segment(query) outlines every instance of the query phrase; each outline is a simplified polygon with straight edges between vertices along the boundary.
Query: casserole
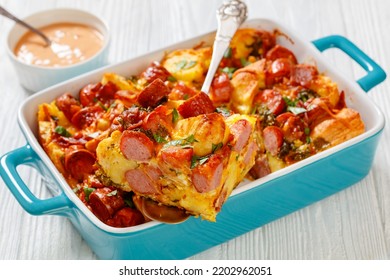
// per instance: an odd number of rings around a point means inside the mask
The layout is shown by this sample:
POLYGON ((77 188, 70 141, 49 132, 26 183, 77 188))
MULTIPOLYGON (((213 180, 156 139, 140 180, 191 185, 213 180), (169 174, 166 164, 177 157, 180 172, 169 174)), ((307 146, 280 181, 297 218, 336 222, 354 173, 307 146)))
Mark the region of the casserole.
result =
POLYGON ((191 218, 183 224, 169 225, 152 222, 129 228, 115 229, 105 225, 89 212, 72 192, 42 149, 37 140, 36 111, 38 104, 49 101, 66 91, 75 92, 88 82, 97 82, 105 72, 112 71, 124 76, 141 72, 152 60, 160 60, 166 51, 179 48, 191 47, 203 40, 209 43, 213 38, 213 33, 193 39, 147 55, 95 71, 43 91, 31 97, 21 106, 18 117, 21 128, 29 144, 3 156, 1 160, 1 175, 8 186, 24 209, 33 215, 52 214, 68 217, 100 259, 171 259, 184 258, 219 244, 299 209, 334 193, 362 179, 369 171, 380 134, 384 126, 384 117, 364 93, 385 79, 385 75, 379 66, 343 37, 335 36, 324 38, 313 42, 320 50, 335 46, 342 49, 366 69, 369 73, 358 82, 364 92, 355 84, 344 79, 328 67, 313 46, 304 42, 285 28, 274 22, 266 20, 253 20, 246 23, 246 27, 259 28, 269 30, 277 29, 290 37, 294 43, 282 37, 279 43, 291 49, 300 61, 314 59, 317 63, 319 70, 329 76, 347 93, 346 101, 348 106, 359 111, 366 125, 366 132, 361 135, 335 147, 250 183, 244 182, 233 193, 219 215, 217 224, 191 218), (43 173, 55 197, 43 200, 37 199, 19 177, 15 167, 21 164, 32 165, 43 173), (356 162, 361 163, 356 168, 356 162))

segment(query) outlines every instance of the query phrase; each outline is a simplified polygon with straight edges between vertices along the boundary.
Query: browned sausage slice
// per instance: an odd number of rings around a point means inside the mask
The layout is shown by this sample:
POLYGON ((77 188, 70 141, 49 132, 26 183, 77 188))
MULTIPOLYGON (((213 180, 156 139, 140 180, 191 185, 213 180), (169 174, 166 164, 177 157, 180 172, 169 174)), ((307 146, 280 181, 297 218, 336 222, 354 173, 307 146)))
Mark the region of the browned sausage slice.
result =
POLYGON ((160 104, 160 103, 164 97, 168 96, 169 92, 170 94, 170 90, 168 87, 161 79, 157 78, 140 92, 138 96, 138 102, 141 106, 146 108, 149 107, 155 107, 160 104))
POLYGON ((297 60, 295 56, 290 50, 279 45, 277 45, 268 51, 266 55, 266 59, 271 60, 275 60, 279 58, 285 58, 290 60, 293 64, 297 64, 297 60))
POLYGON ((158 179, 157 175, 158 177, 159 172, 155 169, 146 170, 146 171, 141 168, 137 168, 139 169, 132 169, 128 170, 125 174, 126 179, 132 189, 136 192, 140 194, 154 194, 158 192, 157 187, 157 183, 155 179, 158 179))
POLYGON ((198 94, 192 97, 185 101, 177 108, 179 112, 183 118, 188 118, 198 116, 198 115, 211 113, 215 111, 215 109, 208 95, 202 92, 199 92, 198 94))
POLYGON ((282 147, 283 141, 283 136, 284 136, 282 131, 279 127, 273 126, 267 126, 263 131, 264 144, 266 149, 271 155, 276 156, 280 150, 281 145, 282 147))
POLYGON ((152 141, 143 133, 139 131, 127 130, 123 132, 120 141, 120 149, 123 154, 126 158, 130 160, 145 161, 149 160, 153 155, 154 149, 154 145, 152 141))
POLYGON ((192 173, 192 181, 196 190, 200 193, 203 193, 211 191, 217 188, 221 182, 223 169, 223 162, 221 157, 216 155, 212 155, 208 161, 195 167, 192 173))
POLYGON ((113 216, 114 213, 120 209, 125 205, 124 201, 122 197, 116 193, 114 194, 112 189, 107 187, 99 188, 93 191, 89 196, 89 205, 91 206, 92 210, 95 214, 100 220, 105 221, 113 216))
POLYGON ((299 85, 304 86, 306 87, 310 85, 310 83, 318 74, 317 68, 311 65, 300 64, 298 65, 293 66, 291 73, 291 83, 294 85, 299 85))
POLYGON ((271 170, 269 165, 268 162, 266 154, 261 154, 263 155, 259 156, 256 158, 254 166, 252 167, 250 171, 250 175, 254 177, 254 179, 257 179, 265 176, 271 173, 271 170))
POLYGON ((283 98, 281 94, 274 90, 270 89, 267 89, 260 93, 260 101, 266 104, 268 108, 273 114, 277 115, 281 113, 284 109, 286 107, 286 103, 283 98))
POLYGON ((242 119, 241 119, 231 126, 230 130, 234 137, 235 141, 235 143, 232 150, 240 152, 242 149, 247 143, 252 131, 251 125, 248 120, 242 119))
POLYGON ((193 149, 191 148, 185 148, 174 146, 172 146, 160 151, 162 152, 160 154, 162 160, 164 163, 169 165, 174 168, 181 168, 184 166, 190 167, 191 159, 193 155, 193 149))
POLYGON ((153 62, 143 73, 142 71, 141 77, 145 78, 146 79, 148 83, 150 83, 157 79, 159 79, 163 81, 166 81, 171 75, 168 70, 159 64, 159 62, 153 62))
POLYGON ((74 114, 76 114, 81 108, 81 107, 78 101, 69 93, 65 93, 56 99, 56 105, 64 114, 68 120, 71 120, 74 114))
POLYGON ((79 181, 83 180, 85 176, 93 173, 95 169, 94 165, 96 160, 95 155, 86 149, 81 146, 73 145, 65 150, 64 162, 65 168, 71 175, 71 176, 79 181))
POLYGON ((145 221, 144 217, 143 216, 138 210, 130 208, 131 207, 124 207, 115 213, 114 217, 111 219, 107 220, 107 224, 114 227, 129 227, 144 223, 145 221))

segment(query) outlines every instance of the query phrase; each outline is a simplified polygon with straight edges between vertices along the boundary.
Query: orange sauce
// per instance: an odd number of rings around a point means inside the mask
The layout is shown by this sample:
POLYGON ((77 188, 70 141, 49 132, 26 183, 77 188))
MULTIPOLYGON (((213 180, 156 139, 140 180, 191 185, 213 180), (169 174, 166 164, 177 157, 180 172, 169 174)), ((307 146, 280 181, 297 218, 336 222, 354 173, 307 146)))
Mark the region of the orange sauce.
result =
POLYGON ((46 67, 63 67, 81 62, 93 56, 103 47, 104 39, 102 34, 95 29, 86 25, 74 23, 57 23, 40 28, 40 29, 52 42, 51 46, 47 46, 43 39, 38 35, 29 31, 19 41, 14 49, 14 53, 20 61, 29 64, 46 67))

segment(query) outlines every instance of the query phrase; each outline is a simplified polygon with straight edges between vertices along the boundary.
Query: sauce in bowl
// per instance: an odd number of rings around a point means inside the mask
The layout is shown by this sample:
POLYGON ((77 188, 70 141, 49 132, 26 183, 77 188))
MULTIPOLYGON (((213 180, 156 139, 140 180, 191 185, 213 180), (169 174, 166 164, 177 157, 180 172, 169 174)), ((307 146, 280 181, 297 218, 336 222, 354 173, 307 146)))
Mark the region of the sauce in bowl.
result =
POLYGON ((75 23, 56 23, 40 28, 43 33, 48 36, 53 43, 48 47, 41 37, 31 32, 27 32, 19 41, 14 49, 14 53, 19 60, 27 64, 35 65, 45 67, 62 67, 75 64, 83 61, 95 55, 103 47, 104 41, 103 35, 95 29, 86 25, 75 23))

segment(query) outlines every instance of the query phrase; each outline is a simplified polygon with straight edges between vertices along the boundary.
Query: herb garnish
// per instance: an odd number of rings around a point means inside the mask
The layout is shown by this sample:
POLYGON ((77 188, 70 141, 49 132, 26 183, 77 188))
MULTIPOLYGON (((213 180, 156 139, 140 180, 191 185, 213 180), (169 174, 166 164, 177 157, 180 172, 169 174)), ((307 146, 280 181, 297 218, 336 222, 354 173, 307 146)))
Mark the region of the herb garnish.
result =
POLYGON ((221 69, 222 72, 227 74, 230 80, 231 79, 232 79, 233 74, 237 69, 233 67, 225 67, 221 69))
POLYGON ((67 129, 61 126, 57 126, 54 131, 58 134, 65 137, 69 137, 73 136, 66 130, 67 129))
POLYGON ((95 189, 95 188, 84 187, 83 191, 84 191, 85 196, 85 200, 88 202, 89 202, 89 198, 91 193, 96 190, 95 189))
POLYGON ((182 139, 172 140, 165 144, 163 148, 166 148, 170 146, 185 146, 193 144, 194 142, 198 142, 195 138, 193 134, 192 134, 186 138, 182 139))
POLYGON ((172 112, 172 121, 174 125, 178 120, 179 118, 179 114, 177 110, 176 109, 175 107, 172 112))
POLYGON ((185 60, 183 60, 179 61, 176 65, 176 69, 179 70, 184 70, 192 68, 193 66, 197 64, 197 61, 189 61, 189 62, 185 60))
POLYGON ((106 195, 109 197, 117 195, 118 190, 114 190, 112 191, 106 195))
POLYGON ((224 56, 224 58, 231 58, 232 56, 232 48, 230 47, 225 51, 224 56))

